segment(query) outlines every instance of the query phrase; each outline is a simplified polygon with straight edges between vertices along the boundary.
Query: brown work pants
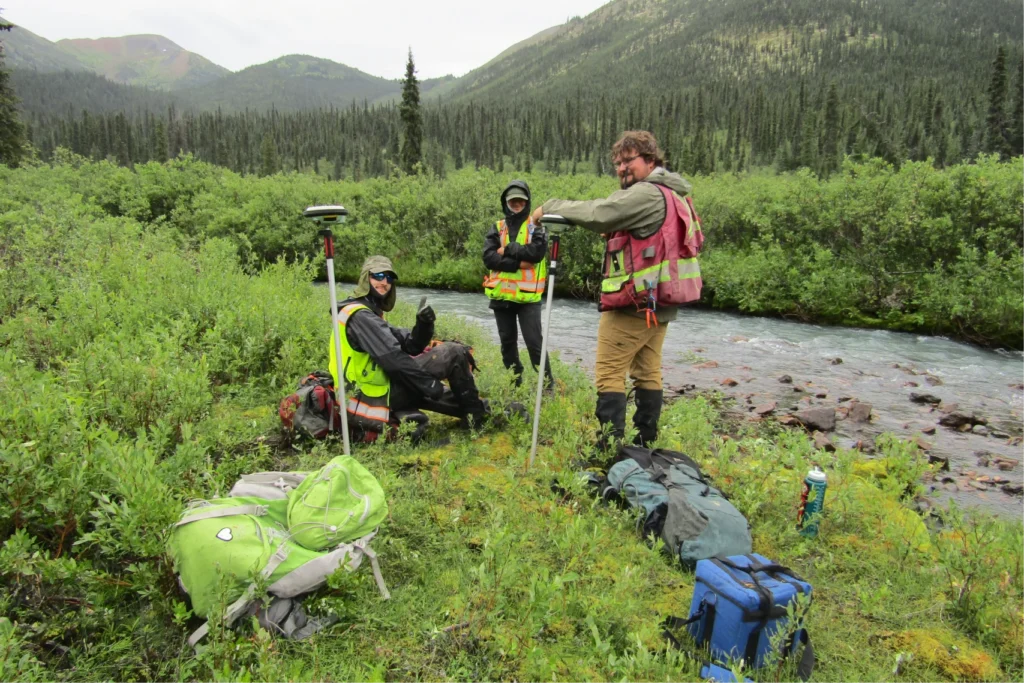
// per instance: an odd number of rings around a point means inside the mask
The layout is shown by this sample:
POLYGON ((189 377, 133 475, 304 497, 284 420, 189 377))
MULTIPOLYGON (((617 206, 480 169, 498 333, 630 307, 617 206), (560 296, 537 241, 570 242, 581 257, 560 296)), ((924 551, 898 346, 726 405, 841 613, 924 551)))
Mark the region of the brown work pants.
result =
POLYGON ((664 322, 659 325, 649 327, 646 320, 621 310, 602 312, 598 329, 597 352, 595 371, 598 393, 614 392, 625 393, 625 379, 627 371, 637 389, 662 390, 662 350, 668 323, 664 322))

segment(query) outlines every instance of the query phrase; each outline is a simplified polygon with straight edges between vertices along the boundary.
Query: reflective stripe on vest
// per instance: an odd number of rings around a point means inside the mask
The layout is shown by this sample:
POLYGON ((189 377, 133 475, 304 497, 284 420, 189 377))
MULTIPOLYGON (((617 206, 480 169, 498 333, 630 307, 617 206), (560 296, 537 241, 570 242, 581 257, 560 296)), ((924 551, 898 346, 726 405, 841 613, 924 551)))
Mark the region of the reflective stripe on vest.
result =
MULTIPOLYGON (((485 294, 490 298, 523 303, 533 303, 541 300, 546 287, 547 271, 546 259, 543 259, 533 267, 518 270, 514 273, 491 271, 484 281, 485 294)), ((516 242, 524 246, 530 243, 531 237, 528 225, 524 223, 518 231, 516 242)), ((496 224, 499 234, 499 241, 502 248, 509 244, 507 224, 502 220, 496 224)))
MULTIPOLYGON (((657 282, 667 282, 671 280, 671 275, 668 261, 663 261, 660 265, 654 266, 638 271, 631 275, 624 275, 606 278, 601 283, 602 292, 612 292, 619 291, 627 280, 633 277, 636 282, 636 291, 643 291, 647 289, 649 284, 654 282, 651 277, 657 271, 657 282)), ((701 273, 697 258, 677 259, 678 275, 679 279, 701 278, 701 273)))
MULTIPOLYGON (((390 379, 367 352, 355 350, 348 341, 346 331, 347 322, 353 314, 362 309, 370 310, 366 305, 355 303, 343 307, 338 314, 338 328, 341 332, 340 338, 343 364, 345 369, 346 405, 347 412, 359 419, 359 425, 379 432, 388 423, 390 415, 389 405, 390 379)), ((334 334, 333 331, 330 343, 330 371, 337 387, 339 376, 334 350, 334 334)))
POLYGON ((689 198, 683 199, 665 186, 655 185, 664 196, 666 211, 662 224, 656 232, 644 238, 636 238, 630 230, 619 230, 608 236, 603 268, 604 276, 601 283, 601 310, 638 307, 642 308, 654 302, 658 305, 676 305, 699 300, 702 286, 701 275, 697 257, 703 242, 703 235, 699 220, 689 198))

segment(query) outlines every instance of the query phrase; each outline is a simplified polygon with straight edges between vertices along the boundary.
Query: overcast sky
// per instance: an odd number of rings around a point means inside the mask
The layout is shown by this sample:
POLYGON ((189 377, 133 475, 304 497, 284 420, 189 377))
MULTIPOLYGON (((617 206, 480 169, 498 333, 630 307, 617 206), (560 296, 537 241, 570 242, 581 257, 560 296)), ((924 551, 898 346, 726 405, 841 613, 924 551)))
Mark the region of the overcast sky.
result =
POLYGON ((459 76, 489 60, 509 46, 572 17, 587 15, 609 0, 516 0, 512 3, 463 0, 376 0, 356 2, 349 0, 301 0, 277 2, 266 0, 13 0, 0 0, 3 18, 49 40, 108 37, 136 34, 158 34, 233 71, 289 54, 301 53, 329 59, 384 78, 403 78, 408 48, 412 49, 419 79, 451 74, 459 76))

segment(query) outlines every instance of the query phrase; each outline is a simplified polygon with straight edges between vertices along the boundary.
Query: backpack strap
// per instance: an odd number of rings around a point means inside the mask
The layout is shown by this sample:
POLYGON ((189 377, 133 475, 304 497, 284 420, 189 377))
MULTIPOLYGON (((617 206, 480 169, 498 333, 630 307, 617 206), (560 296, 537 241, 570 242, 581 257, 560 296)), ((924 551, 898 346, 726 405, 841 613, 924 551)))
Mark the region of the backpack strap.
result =
MULTIPOLYGON (((239 598, 226 609, 224 618, 225 624, 229 626, 251 606, 256 588, 256 584, 252 582, 240 598, 239 598)), ((261 579, 268 579, 287 558, 289 551, 288 546, 282 543, 277 550, 270 558, 260 574, 261 579)), ((200 640, 208 634, 210 622, 206 622, 189 637, 188 642, 194 648, 200 640)))
POLYGON ((174 526, 182 526, 197 521, 222 517, 242 515, 263 516, 268 513, 268 506, 256 504, 243 505, 214 508, 211 509, 199 508, 194 512, 187 512, 174 526))

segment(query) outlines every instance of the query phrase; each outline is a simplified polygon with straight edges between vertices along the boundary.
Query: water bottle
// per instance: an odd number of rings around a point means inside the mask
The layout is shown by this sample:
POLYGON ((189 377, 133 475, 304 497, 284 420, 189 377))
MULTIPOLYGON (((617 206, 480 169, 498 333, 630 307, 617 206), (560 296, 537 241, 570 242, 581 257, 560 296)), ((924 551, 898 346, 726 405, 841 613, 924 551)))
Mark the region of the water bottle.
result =
POLYGON ((825 473, 815 465, 808 473, 804 481, 804 488, 801 498, 801 502, 798 514, 798 527, 802 536, 817 536, 820 516, 823 511, 825 494, 827 486, 827 478, 825 473))

